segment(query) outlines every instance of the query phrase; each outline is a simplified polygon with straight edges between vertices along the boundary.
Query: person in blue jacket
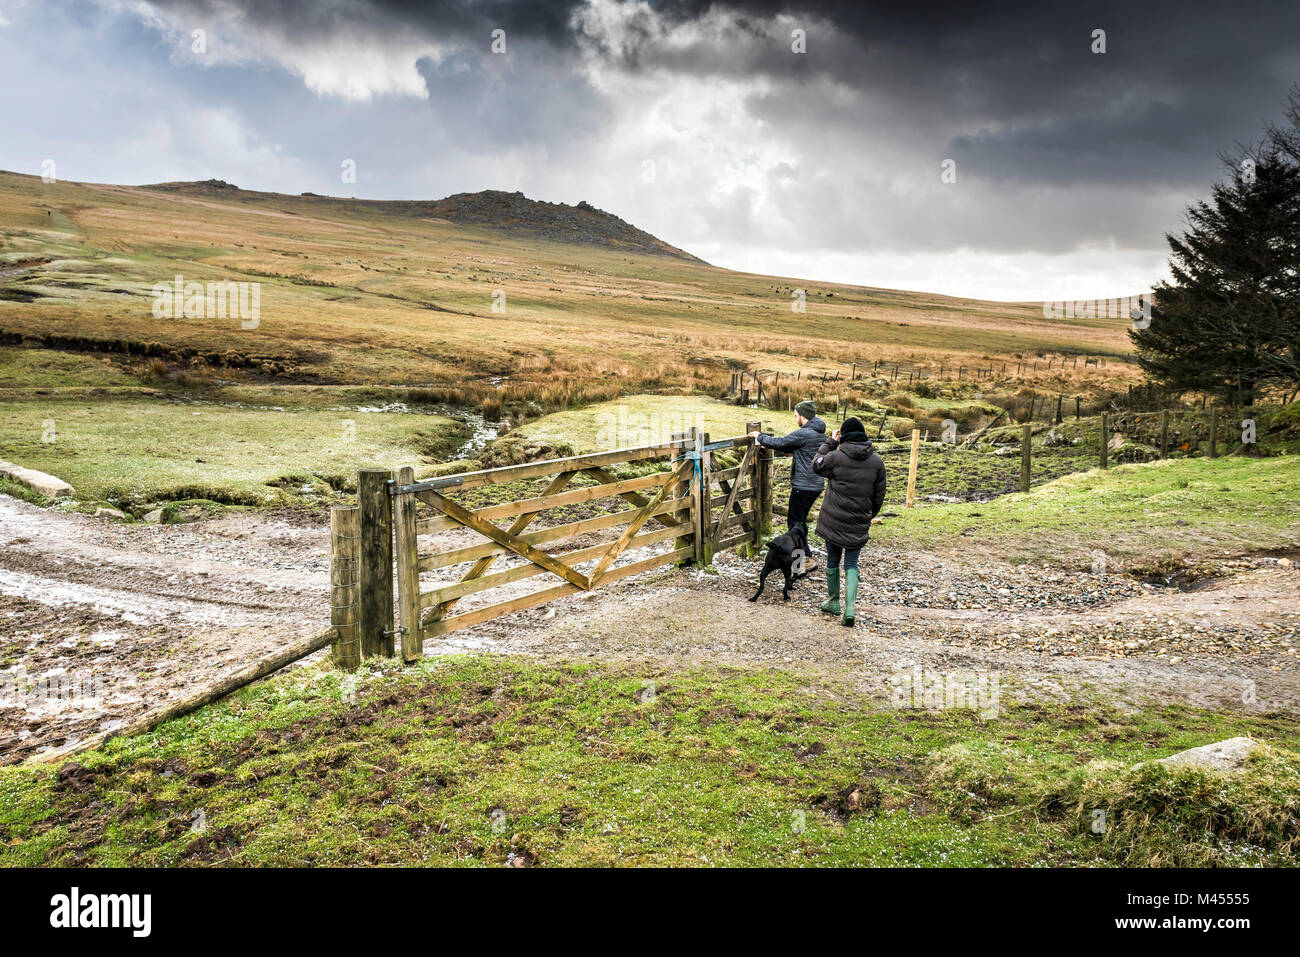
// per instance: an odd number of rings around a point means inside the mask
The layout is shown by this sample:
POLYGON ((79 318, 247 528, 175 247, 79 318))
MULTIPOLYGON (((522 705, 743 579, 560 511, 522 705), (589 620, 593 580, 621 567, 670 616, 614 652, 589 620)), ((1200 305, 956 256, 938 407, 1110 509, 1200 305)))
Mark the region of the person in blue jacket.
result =
POLYGON ((760 446, 792 455, 791 490, 788 503, 787 526, 791 530, 800 525, 807 541, 807 517, 812 506, 823 491, 825 480, 812 469, 812 461, 826 438, 826 425, 817 415, 815 403, 810 398, 797 404, 795 408, 796 429, 782 437, 755 432, 751 434, 760 446))

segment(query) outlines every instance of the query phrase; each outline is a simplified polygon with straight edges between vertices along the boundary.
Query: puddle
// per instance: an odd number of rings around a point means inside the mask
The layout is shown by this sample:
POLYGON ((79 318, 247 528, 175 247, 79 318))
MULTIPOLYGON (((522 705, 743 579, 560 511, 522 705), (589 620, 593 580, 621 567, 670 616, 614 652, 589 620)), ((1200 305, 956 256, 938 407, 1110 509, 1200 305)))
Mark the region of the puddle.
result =
MULTIPOLYGON (((245 618, 259 618, 258 613, 251 611, 246 614, 236 608, 210 607, 197 601, 185 601, 156 596, 147 596, 82 584, 64 582, 7 569, 0 569, 0 593, 33 601, 53 607, 88 606, 103 614, 115 616, 130 624, 145 625, 174 620, 203 624, 229 624, 245 618)), ((100 634, 114 636, 114 632, 100 634)))

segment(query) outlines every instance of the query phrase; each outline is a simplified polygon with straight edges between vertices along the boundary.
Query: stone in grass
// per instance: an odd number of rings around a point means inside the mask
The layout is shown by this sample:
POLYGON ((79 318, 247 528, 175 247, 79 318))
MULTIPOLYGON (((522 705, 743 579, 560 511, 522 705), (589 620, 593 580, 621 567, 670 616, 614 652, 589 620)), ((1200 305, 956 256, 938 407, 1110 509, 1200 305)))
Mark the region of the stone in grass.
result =
POLYGON ((124 520, 128 517, 122 512, 113 508, 100 506, 95 509, 94 517, 107 517, 122 520, 124 520))
POLYGON ((143 517, 143 521, 150 523, 157 523, 161 522, 162 516, 162 508, 158 508, 146 513, 143 517))
POLYGON ((71 485, 49 474, 0 460, 0 475, 30 488, 49 499, 74 496, 75 491, 71 485))
POLYGON ((1229 773, 1243 770, 1248 757, 1262 745, 1248 737, 1236 737, 1186 750, 1156 761, 1168 767, 1201 767, 1222 772, 1229 773))

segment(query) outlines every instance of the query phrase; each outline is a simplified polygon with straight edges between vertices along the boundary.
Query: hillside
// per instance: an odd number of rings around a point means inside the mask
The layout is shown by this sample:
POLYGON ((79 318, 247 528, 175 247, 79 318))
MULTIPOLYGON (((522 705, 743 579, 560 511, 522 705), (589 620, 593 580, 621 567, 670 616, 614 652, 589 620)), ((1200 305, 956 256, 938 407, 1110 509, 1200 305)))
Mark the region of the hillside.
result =
POLYGON ((249 192, 219 181, 139 187, 43 182, 38 177, 0 172, 0 343, 39 345, 99 356, 155 358, 168 376, 295 384, 389 384, 427 387, 429 401, 497 409, 561 408, 632 392, 711 392, 725 390, 731 367, 759 368, 805 379, 893 361, 950 378, 957 369, 1057 357, 1053 371, 1044 362, 998 387, 1077 391, 1134 381, 1136 369, 1115 360, 1101 368, 1072 362, 1067 384, 1060 356, 1127 356, 1126 320, 1101 318, 1044 319, 1040 303, 999 303, 742 273, 710 267, 597 210, 538 203, 501 193, 467 194, 432 203, 402 203, 249 192), (256 323, 180 313, 155 319, 155 287, 182 282, 255 284, 260 304, 256 323), (595 244, 556 241, 572 218, 595 244), (806 294, 806 313, 792 314, 792 295, 806 294))
MULTIPOLYGON (((533 200, 516 191, 485 190, 473 193, 459 193, 434 201, 360 201, 303 192, 297 199, 308 199, 323 214, 346 212, 360 205, 386 215, 438 220, 499 231, 515 237, 602 247, 623 251, 666 256, 694 263, 703 261, 631 225, 620 218, 582 201, 574 205, 533 200)), ((291 198, 281 194, 245 190, 221 180, 154 184, 143 188, 188 196, 202 196, 250 202, 279 202, 291 198)))

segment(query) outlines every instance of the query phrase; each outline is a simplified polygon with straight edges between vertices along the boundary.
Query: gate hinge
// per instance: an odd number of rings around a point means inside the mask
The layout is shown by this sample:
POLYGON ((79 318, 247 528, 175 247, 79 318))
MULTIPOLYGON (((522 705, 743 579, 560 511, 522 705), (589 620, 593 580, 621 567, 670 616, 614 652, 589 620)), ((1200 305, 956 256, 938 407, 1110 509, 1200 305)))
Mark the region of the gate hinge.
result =
POLYGON ((385 628, 382 633, 386 637, 404 636, 409 634, 409 630, 407 626, 400 626, 396 629, 390 628, 385 628))

